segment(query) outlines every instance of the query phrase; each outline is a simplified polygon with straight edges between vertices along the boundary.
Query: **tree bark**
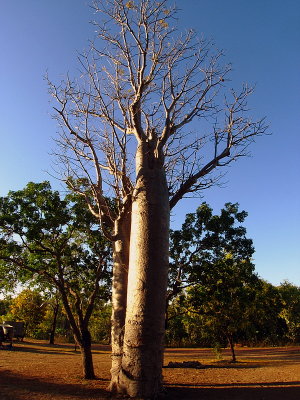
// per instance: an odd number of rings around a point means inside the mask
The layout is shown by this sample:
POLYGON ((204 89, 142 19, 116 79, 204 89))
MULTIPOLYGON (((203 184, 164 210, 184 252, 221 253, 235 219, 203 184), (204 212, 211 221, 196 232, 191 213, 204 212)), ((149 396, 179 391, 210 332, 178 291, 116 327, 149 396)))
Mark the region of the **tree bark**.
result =
MULTIPOLYGON (((90 333, 88 329, 88 320, 84 324, 83 320, 78 326, 76 322, 72 311, 70 306, 66 292, 62 284, 59 288, 63 304, 65 310, 67 315, 68 321, 72 329, 75 341, 75 352, 76 350, 76 342, 80 347, 82 358, 82 364, 84 376, 85 379, 95 379, 91 348, 91 337, 90 333)), ((82 315, 78 315, 79 321, 82 315)))
POLYGON ((122 362, 123 348, 123 344, 125 324, 127 297, 128 272, 129 256, 130 230, 131 218, 131 214, 129 211, 122 220, 115 223, 115 230, 118 234, 119 239, 114 244, 113 254, 114 258, 112 288, 112 315, 111 342, 112 352, 111 381, 109 386, 109 390, 116 392, 119 382, 119 374, 122 362))
POLYGON ((231 351, 232 358, 231 362, 235 363, 236 361, 235 349, 234 345, 234 341, 233 336, 229 334, 228 336, 227 334, 227 336, 229 343, 231 351))
POLYGON ((49 343, 50 344, 54 345, 55 335, 56 327, 57 323, 57 319, 59 308, 59 304, 58 301, 55 305, 53 312, 54 313, 53 318, 50 334, 49 343))
POLYGON ((131 228, 127 306, 122 364, 119 376, 117 391, 133 397, 152 399, 157 397, 162 389, 163 348, 165 327, 165 311, 167 286, 169 237, 169 203, 167 186, 164 169, 160 160, 150 159, 145 149, 139 148, 137 155, 137 181, 133 198, 131 228))
POLYGON ((93 364, 91 346, 91 337, 90 333, 87 329, 81 332, 80 351, 81 349, 82 362, 84 377, 86 379, 95 379, 94 369, 93 364))

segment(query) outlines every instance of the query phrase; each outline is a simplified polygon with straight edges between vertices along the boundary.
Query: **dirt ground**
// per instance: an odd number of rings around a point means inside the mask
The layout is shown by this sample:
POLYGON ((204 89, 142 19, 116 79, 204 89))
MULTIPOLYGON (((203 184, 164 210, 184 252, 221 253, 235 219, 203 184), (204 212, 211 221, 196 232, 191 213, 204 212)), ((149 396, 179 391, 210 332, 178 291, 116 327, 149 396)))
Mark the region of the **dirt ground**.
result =
MULTIPOLYGON (((300 400, 300 347, 254 348, 237 347, 237 353, 238 363, 234 364, 229 363, 230 355, 228 350, 223 351, 223 360, 217 360, 210 349, 166 349, 165 358, 164 378, 167 400, 266 400, 300 400), (191 361, 200 361, 203 368, 170 368, 166 367, 170 361, 176 362, 191 361)), ((81 378, 81 361, 79 351, 75 352, 73 345, 59 344, 51 346, 41 341, 26 340, 22 343, 15 342, 12 351, 6 350, 0 350, 0 400, 102 400, 111 398, 106 389, 109 382, 110 355, 108 346, 94 346, 93 351, 95 370, 98 379, 93 381, 86 381, 81 378)))

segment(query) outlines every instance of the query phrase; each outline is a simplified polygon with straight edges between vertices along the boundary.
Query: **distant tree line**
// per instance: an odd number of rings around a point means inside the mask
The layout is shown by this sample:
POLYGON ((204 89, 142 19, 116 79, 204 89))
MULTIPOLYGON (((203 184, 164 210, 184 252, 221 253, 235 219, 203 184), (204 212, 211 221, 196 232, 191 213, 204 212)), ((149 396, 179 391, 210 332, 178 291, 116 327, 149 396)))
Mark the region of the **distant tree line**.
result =
MULTIPOLYGON (((61 301, 58 295, 51 296, 49 292, 41 292, 37 289, 23 289, 17 296, 13 297, 8 295, 3 299, 0 300, 0 321, 24 321, 26 337, 42 340, 48 340, 51 345, 56 342, 65 343, 74 343, 74 335, 61 301)), ((110 328, 111 308, 110 304, 103 301, 99 301, 96 306, 89 322, 89 329, 91 336, 93 342, 108 344, 110 341, 110 328)))
MULTIPOLYGON (((197 287, 174 299, 170 306, 168 324, 166 336, 167 345, 177 347, 211 347, 217 350, 230 346, 232 351, 232 361, 236 360, 234 348, 236 344, 244 346, 274 346, 300 343, 300 321, 299 317, 300 303, 300 288, 286 281, 277 287, 259 278, 254 287, 244 289, 251 291, 250 297, 245 293, 237 296, 232 307, 228 306, 228 302, 219 303, 219 298, 225 294, 220 290, 213 296, 200 303, 207 294, 210 288, 197 287)), ((232 294, 235 290, 232 286, 231 290, 232 294)))

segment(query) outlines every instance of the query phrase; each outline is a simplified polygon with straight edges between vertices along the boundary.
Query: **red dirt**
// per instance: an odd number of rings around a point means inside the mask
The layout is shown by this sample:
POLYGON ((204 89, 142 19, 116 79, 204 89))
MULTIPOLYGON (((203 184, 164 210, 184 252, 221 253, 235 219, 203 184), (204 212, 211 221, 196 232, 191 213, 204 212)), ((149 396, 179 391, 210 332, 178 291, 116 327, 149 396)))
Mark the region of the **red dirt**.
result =
MULTIPOLYGON (((167 349, 165 353, 165 366, 171 361, 200 361, 203 367, 199 369, 191 368, 164 368, 164 378, 166 390, 166 399, 171 400, 272 400, 300 400, 300 347, 279 347, 275 348, 237 348, 238 363, 232 364, 227 361, 230 357, 229 350, 223 351, 223 360, 217 361, 210 349, 167 349)), ((93 352, 95 371, 99 379, 92 381, 86 381, 81 378, 81 361, 79 351, 75 352, 73 346, 64 344, 51 346, 41 341, 28 340, 22 343, 15 343, 12 351, 0 350, 0 400, 101 400, 110 398, 110 394, 106 391, 109 381, 110 355, 108 346, 94 345, 93 352)))

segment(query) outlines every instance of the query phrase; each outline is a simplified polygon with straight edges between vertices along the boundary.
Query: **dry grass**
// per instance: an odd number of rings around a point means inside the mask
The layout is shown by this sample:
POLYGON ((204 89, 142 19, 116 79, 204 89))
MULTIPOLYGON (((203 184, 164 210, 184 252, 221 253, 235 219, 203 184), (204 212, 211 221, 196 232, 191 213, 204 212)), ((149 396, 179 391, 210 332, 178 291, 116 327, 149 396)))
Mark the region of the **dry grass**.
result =
MULTIPOLYGON (((168 400, 187 400, 191 399, 220 400, 300 400, 300 347, 283 347, 279 348, 238 348, 237 355, 239 362, 235 364, 227 362, 230 358, 229 351, 224 351, 222 361, 216 361, 210 349, 167 349, 165 353, 165 366, 170 361, 187 361, 192 360, 199 361, 203 364, 203 369, 185 368, 164 368, 164 377, 168 400)), ((108 346, 95 345, 93 351, 95 370, 98 379, 94 381, 86 381, 82 379, 81 358, 79 351, 75 352, 73 346, 65 344, 50 346, 44 342, 28 340, 22 343, 15 343, 13 351, 0 350, 0 400, 101 400, 110 398, 110 394, 106 390, 109 381, 110 353, 108 346)))

